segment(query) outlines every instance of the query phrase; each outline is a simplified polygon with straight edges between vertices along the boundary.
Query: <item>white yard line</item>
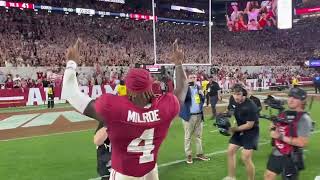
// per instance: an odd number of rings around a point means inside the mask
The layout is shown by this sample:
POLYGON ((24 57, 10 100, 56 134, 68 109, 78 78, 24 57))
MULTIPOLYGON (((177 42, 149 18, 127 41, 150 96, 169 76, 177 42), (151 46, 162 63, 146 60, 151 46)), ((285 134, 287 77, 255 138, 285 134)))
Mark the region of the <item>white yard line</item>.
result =
POLYGON ((14 138, 10 139, 0 140, 0 142, 4 142, 11 141, 20 140, 29 139, 41 137, 45 137, 57 135, 69 134, 73 133, 84 132, 94 130, 92 129, 86 129, 88 130, 83 130, 73 131, 65 132, 55 133, 42 135, 36 136, 23 137, 19 138, 14 138))

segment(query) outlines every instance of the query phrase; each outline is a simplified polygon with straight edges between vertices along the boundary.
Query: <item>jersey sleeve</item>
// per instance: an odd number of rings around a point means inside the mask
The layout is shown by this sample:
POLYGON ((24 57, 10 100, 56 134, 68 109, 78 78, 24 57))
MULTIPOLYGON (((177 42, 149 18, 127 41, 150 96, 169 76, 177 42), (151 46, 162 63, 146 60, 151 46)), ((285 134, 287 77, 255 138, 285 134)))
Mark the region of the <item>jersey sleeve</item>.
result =
POLYGON ((106 94, 103 94, 103 95, 96 99, 95 102, 95 109, 97 114, 101 117, 102 117, 104 122, 106 123, 106 118, 107 120, 106 116, 107 116, 109 111, 111 111, 108 108, 108 103, 110 100, 110 95, 106 94))
POLYGON ((180 111, 180 105, 177 97, 172 93, 169 93, 167 94, 168 98, 168 108, 170 108, 170 117, 174 118, 175 117, 177 116, 180 111))

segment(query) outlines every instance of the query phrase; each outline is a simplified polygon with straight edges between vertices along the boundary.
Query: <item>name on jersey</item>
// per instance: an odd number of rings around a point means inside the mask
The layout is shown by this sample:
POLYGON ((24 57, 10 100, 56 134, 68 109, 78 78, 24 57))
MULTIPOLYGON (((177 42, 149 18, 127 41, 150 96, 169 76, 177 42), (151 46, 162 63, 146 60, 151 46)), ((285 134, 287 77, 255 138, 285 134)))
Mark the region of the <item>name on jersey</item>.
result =
POLYGON ((154 110, 143 113, 141 113, 141 114, 134 111, 129 110, 128 113, 127 120, 128 122, 141 123, 155 122, 160 120, 158 113, 159 113, 159 110, 154 110))

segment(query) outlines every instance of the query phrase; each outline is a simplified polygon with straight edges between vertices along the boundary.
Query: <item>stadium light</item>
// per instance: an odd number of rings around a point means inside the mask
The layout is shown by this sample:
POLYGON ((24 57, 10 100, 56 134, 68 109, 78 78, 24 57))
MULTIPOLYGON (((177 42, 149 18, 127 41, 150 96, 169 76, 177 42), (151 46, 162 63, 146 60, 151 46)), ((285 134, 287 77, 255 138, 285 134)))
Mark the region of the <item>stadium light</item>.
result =
POLYGON ((118 19, 120 17, 116 16, 115 19, 118 19))

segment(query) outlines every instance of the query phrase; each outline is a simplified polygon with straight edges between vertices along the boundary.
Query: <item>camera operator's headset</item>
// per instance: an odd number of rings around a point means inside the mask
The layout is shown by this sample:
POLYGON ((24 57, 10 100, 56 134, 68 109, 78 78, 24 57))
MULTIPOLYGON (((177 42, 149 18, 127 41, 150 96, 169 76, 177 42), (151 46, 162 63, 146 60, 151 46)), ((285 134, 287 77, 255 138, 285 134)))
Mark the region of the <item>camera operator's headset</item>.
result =
POLYGON ((242 84, 238 83, 239 84, 235 84, 232 89, 238 88, 242 88, 241 89, 243 96, 246 96, 247 98, 248 94, 248 93, 244 86, 242 84))

